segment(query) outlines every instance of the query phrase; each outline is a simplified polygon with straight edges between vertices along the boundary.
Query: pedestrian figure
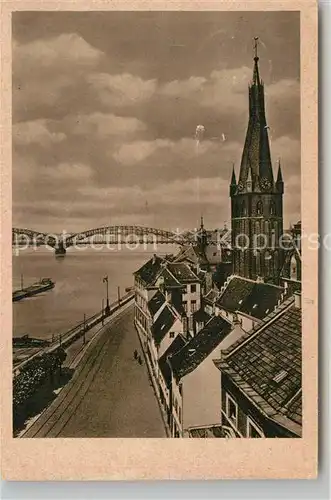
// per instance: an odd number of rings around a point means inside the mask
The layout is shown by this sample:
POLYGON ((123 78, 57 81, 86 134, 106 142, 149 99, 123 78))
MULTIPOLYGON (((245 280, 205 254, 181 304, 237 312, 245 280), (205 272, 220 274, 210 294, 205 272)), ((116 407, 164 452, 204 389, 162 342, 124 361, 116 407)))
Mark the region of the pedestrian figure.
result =
POLYGON ((134 359, 137 359, 138 355, 138 351, 136 349, 134 352, 134 359))
POLYGON ((142 364, 142 360, 140 354, 138 357, 138 361, 141 366, 142 364))

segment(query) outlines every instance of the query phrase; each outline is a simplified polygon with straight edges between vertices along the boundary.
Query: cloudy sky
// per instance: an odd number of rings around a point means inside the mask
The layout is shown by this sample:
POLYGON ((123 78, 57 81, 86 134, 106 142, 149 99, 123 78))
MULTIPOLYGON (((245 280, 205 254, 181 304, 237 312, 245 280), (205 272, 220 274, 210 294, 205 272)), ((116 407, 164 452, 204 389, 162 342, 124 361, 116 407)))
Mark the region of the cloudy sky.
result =
POLYGON ((277 159, 281 157, 285 186, 284 206, 285 224, 300 219, 300 77, 299 14, 292 12, 249 13, 233 12, 101 12, 97 13, 59 12, 18 12, 13 14, 13 225, 47 231, 76 231, 109 224, 138 224, 169 229, 195 227, 202 212, 209 228, 221 227, 231 218, 228 190, 233 161, 238 172, 248 119, 248 86, 252 73, 252 39, 257 34, 261 41, 259 50, 261 74, 265 83, 267 119, 270 127, 272 157, 275 171, 277 159), (205 125, 203 142, 196 148, 195 131, 198 124, 205 125))

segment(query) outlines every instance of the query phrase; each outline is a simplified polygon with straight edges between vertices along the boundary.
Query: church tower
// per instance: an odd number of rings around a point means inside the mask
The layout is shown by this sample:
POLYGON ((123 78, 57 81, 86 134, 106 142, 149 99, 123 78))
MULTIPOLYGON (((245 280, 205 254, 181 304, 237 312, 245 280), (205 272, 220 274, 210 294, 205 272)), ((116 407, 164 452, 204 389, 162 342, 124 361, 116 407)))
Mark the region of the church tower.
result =
POLYGON ((253 280, 262 279, 263 281, 278 284, 280 273, 283 262, 283 252, 280 246, 280 238, 283 233, 283 195, 284 189, 280 161, 278 165, 278 172, 276 182, 274 179, 269 146, 268 127, 265 114, 264 93, 264 86, 259 74, 259 58, 257 54, 257 38, 255 38, 255 50, 253 78, 249 88, 249 120, 239 173, 238 182, 233 168, 230 186, 233 262, 233 273, 253 280))

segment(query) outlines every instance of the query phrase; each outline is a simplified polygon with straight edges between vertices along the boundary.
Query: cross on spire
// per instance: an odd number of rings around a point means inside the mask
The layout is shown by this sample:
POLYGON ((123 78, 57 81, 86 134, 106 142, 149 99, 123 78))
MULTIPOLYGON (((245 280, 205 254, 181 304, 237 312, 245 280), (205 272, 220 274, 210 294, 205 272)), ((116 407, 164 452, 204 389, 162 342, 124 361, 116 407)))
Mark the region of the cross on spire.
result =
POLYGON ((258 57, 258 42, 259 38, 260 37, 256 36, 254 38, 254 52, 255 56, 254 59, 256 60, 260 59, 258 57))

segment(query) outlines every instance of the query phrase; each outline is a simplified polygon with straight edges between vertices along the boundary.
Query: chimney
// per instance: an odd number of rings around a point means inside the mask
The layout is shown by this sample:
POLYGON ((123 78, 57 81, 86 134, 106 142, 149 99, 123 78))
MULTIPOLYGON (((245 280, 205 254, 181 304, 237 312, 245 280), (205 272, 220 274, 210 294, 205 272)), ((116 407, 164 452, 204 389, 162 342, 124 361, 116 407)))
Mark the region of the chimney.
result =
POLYGON ((295 303, 295 307, 299 309, 301 309, 301 292, 299 291, 295 291, 297 292, 294 292, 295 303))

